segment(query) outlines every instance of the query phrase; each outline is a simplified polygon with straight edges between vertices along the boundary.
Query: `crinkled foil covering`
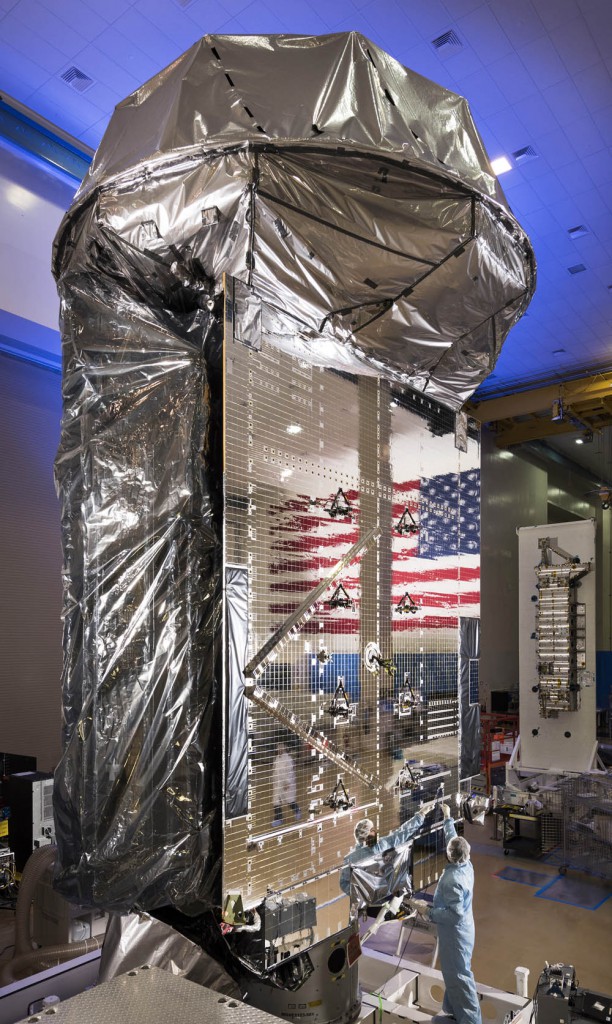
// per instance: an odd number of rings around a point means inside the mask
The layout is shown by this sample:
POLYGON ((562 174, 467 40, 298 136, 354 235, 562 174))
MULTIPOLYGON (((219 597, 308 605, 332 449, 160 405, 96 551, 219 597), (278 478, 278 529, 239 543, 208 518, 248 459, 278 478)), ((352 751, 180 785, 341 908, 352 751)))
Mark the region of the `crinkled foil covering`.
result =
POLYGON ((380 856, 351 867, 350 880, 350 901, 353 912, 367 906, 380 906, 403 890, 410 896, 412 892, 412 884, 410 875, 412 842, 386 851, 380 856))
POLYGON ((98 983, 105 982, 116 976, 138 968, 145 964, 188 979, 215 991, 239 998, 241 994, 239 987, 219 963, 207 954, 200 946, 167 924, 144 913, 123 915, 111 915, 107 928, 101 957, 98 983))
POLYGON ((505 204, 464 100, 413 73, 355 32, 321 37, 286 36, 206 37, 117 108, 87 176, 57 234, 53 263, 61 298, 64 414, 55 474, 61 498, 64 554, 64 753, 56 773, 55 804, 60 866, 57 885, 72 902, 123 911, 171 904, 192 915, 219 900, 221 736, 220 688, 222 467, 219 362, 224 274, 235 278, 243 327, 251 323, 277 346, 321 365, 404 381, 457 409, 492 368, 506 332, 526 308, 534 288, 534 262, 529 242, 505 204))
POLYGON ((276 311, 263 328, 281 346, 328 367, 382 374, 422 390, 453 408, 460 407, 493 368, 507 332, 527 308, 535 285, 534 257, 529 242, 509 210, 464 99, 409 70, 356 32, 323 36, 207 36, 118 106, 59 238, 59 263, 70 222, 88 201, 97 203, 97 227, 162 264, 171 288, 207 277, 207 285, 218 293, 224 271, 245 282, 276 311))

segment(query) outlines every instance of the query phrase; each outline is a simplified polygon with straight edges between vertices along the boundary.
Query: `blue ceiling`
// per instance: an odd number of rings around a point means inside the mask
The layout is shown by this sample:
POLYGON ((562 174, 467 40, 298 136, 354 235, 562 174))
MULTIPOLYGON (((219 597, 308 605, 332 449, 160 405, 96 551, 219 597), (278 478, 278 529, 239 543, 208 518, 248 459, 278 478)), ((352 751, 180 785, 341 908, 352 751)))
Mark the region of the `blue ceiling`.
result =
POLYGON ((0 0, 0 92, 21 102, 90 148, 98 144, 114 105, 206 33, 321 33, 350 30, 362 32, 407 66, 467 98, 491 159, 506 155, 512 169, 499 177, 514 213, 530 235, 538 263, 538 289, 526 317, 512 330, 495 370, 478 391, 481 398, 612 367, 612 0, 389 0, 327 0, 326 4, 299 0, 103 0, 0 0), (433 41, 452 31, 451 42, 437 49, 433 41))

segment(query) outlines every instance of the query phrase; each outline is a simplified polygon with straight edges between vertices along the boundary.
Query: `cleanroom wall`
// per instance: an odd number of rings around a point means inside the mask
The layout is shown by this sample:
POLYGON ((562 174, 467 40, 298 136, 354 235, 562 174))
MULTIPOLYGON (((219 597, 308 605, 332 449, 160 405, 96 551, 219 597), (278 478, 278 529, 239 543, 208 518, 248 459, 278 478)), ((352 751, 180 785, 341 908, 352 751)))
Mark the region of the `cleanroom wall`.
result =
POLYGON ((62 597, 61 574, 62 561, 58 503, 53 484, 53 462, 58 440, 61 411, 60 375, 11 357, 0 355, 0 562, 2 569, 0 592, 0 692, 3 710, 0 720, 0 751, 37 757, 40 770, 52 769, 61 754, 61 613, 62 597))

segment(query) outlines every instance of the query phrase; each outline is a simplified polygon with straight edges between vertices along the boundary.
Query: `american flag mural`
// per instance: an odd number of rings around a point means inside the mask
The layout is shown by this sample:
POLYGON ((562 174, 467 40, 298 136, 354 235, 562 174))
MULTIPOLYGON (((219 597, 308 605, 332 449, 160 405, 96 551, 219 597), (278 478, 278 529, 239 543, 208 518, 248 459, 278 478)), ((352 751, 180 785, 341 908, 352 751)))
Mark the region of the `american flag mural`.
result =
MULTIPOLYGON (((392 632, 428 628, 457 629, 459 615, 475 616, 479 614, 480 588, 480 470, 470 469, 456 474, 448 473, 398 482, 393 485, 392 521, 390 525, 392 540, 392 632), (412 611, 402 608, 402 602, 417 607, 412 611)), ((328 510, 336 496, 330 493, 328 499, 315 499, 302 495, 270 508, 273 560, 270 566, 270 614, 274 619, 288 616, 323 577, 329 574, 346 550, 359 539, 359 493, 348 488, 344 493, 351 510, 346 516, 332 517, 328 510)), ((317 614, 304 628, 304 633, 359 633, 359 562, 346 569, 317 606, 317 614)))

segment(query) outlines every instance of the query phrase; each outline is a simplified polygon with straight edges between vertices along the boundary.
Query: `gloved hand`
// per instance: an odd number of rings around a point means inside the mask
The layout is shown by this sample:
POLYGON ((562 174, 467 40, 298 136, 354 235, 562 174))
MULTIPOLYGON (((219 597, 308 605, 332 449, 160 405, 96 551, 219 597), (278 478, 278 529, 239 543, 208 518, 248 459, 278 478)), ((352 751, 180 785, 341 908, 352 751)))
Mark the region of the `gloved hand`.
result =
POLYGON ((434 799, 423 803, 419 809, 419 812, 424 815, 425 815, 435 808, 438 800, 434 799))
POLYGON ((418 899, 410 899, 409 903, 410 903, 411 908, 415 909, 420 915, 425 916, 427 915, 430 907, 430 904, 426 901, 418 899))
POLYGON ((442 806, 443 815, 445 819, 447 819, 451 817, 451 812, 450 807, 447 803, 443 803, 442 806))

